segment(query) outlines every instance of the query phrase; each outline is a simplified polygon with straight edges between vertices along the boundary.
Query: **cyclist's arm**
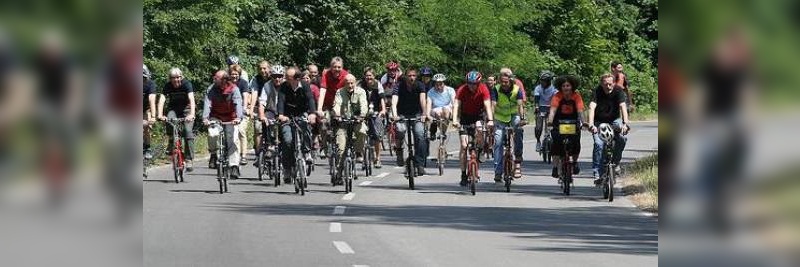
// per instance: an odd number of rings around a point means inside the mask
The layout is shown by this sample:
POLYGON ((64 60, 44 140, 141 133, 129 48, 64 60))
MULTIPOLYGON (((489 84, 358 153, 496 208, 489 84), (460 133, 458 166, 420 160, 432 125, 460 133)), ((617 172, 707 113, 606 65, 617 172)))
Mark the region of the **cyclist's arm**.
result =
POLYGON ((234 89, 233 96, 232 101, 233 101, 236 108, 236 113, 237 117, 236 118, 240 120, 240 122, 244 115, 244 106, 243 108, 244 99, 243 95, 240 90, 236 89, 235 91, 234 89))
POLYGON ((526 117, 525 110, 525 103, 523 100, 519 100, 517 101, 518 105, 518 113, 521 118, 522 119, 526 117))
POLYGON ((552 124, 554 119, 555 114, 558 106, 556 105, 552 105, 551 103, 550 111, 548 115, 547 122, 547 124, 552 124))
POLYGON ((427 93, 423 92, 419 95, 420 106, 422 109, 423 117, 428 115, 429 114, 429 110, 427 104, 428 101, 426 101, 427 99, 427 93))
POLYGON ((319 90, 319 95, 316 105, 317 103, 317 112, 321 114, 323 111, 323 106, 326 93, 327 89, 322 87, 320 87, 319 90))
MULTIPOLYGON (((427 104, 425 109, 424 107, 424 110, 428 110, 428 111, 432 110, 432 102, 430 98, 430 95, 428 95, 427 98, 427 104)), ((427 112, 426 111, 425 115, 429 115, 431 113, 427 112)))
POLYGON ((597 105, 597 103, 593 101, 591 101, 589 106, 588 123, 590 126, 590 127, 594 126, 595 112, 597 105))
POLYGON ((627 108, 627 104, 624 102, 620 104, 620 109, 621 111, 623 124, 627 125, 630 123, 627 108))
POLYGON ((380 99, 380 105, 381 111, 380 112, 384 114, 386 113, 386 110, 385 97, 381 96, 380 99))
POLYGON ((210 90, 206 95, 204 101, 204 106, 202 116, 203 121, 207 121, 209 118, 211 110, 211 103, 210 96, 212 92, 210 90))
POLYGON ((366 117, 370 112, 367 98, 365 90, 364 93, 358 95, 358 98, 360 109, 359 108, 361 118, 362 117, 366 117))
POLYGON ((190 92, 187 94, 189 99, 190 111, 189 115, 190 117, 194 117, 196 113, 196 103, 194 97, 194 92, 190 92))
POLYGON ((487 120, 491 122, 492 121, 494 120, 493 114, 494 110, 493 108, 490 100, 485 100, 484 103, 484 107, 486 108, 487 112, 487 120))
POLYGON ((149 94, 148 97, 150 116, 148 117, 157 117, 156 114, 157 114, 156 111, 156 94, 152 93, 154 94, 149 94))
POLYGON ((453 109, 453 115, 452 113, 454 123, 460 122, 458 119, 459 115, 460 101, 461 100, 455 99, 453 109))
POLYGON ((161 94, 161 96, 159 100, 158 99, 157 109, 157 113, 155 114, 159 114, 156 116, 158 117, 164 116, 164 107, 166 100, 166 95, 161 94))
POLYGON ((395 119, 398 116, 397 111, 398 95, 392 95, 392 115, 395 119))

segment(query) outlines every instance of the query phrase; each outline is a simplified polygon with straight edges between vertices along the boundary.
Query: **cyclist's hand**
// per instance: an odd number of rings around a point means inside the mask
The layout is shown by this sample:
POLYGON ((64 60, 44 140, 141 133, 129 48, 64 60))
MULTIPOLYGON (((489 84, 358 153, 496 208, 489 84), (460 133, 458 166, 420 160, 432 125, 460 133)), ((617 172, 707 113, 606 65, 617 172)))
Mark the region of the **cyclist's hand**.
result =
POLYGON ((460 127, 460 123, 457 121, 453 121, 452 123, 453 127, 457 128, 460 127))
POLYGON ((623 124, 622 127, 622 133, 623 135, 627 135, 629 133, 630 129, 630 128, 627 124, 623 124))
POLYGON ((493 120, 489 120, 487 123, 487 127, 492 128, 493 128, 494 125, 493 120))
POLYGON ((280 115, 279 114, 278 119, 280 122, 284 122, 288 121, 288 117, 287 117, 283 115, 280 115))
POLYGON ((316 121, 316 119, 317 115, 313 113, 311 114, 309 114, 307 118, 308 122, 312 123, 313 125, 316 121))
POLYGON ((237 118, 238 119, 234 119, 233 122, 234 125, 238 125, 241 121, 241 120, 237 118))
POLYGON ((203 124, 206 126, 210 125, 210 121, 208 120, 203 120, 203 124))
POLYGON ((598 132, 598 128, 596 126, 592 125, 590 127, 590 131, 594 134, 596 134, 598 132))
POLYGON ((193 114, 189 114, 189 115, 185 117, 186 121, 190 121, 188 122, 194 121, 195 117, 195 115, 193 114))
POLYGON ((167 117, 162 115, 158 117, 158 120, 165 121, 167 120, 167 117))
POLYGON ((155 117, 152 117, 148 118, 147 122, 152 123, 153 123, 157 120, 156 119, 155 117))
POLYGON ((383 117, 386 116, 386 112, 384 111, 379 112, 379 117, 383 117))

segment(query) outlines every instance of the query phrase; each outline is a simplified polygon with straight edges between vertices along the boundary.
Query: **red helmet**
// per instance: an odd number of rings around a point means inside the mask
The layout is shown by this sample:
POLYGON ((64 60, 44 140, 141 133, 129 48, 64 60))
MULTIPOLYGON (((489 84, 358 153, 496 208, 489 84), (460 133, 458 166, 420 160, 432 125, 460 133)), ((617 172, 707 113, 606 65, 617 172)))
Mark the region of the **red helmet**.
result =
POLYGON ((467 73, 466 77, 465 77, 468 83, 477 83, 481 81, 482 79, 482 74, 479 72, 474 70, 467 73))
POLYGON ((389 70, 394 70, 399 69, 399 64, 393 61, 389 61, 385 66, 386 69, 389 70))

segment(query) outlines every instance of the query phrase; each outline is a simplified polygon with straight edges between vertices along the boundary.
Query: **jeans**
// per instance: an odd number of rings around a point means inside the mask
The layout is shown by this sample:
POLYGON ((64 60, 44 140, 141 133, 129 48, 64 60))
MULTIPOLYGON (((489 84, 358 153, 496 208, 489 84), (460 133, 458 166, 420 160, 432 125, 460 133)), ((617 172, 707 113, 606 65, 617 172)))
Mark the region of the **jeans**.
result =
MULTIPOLYGON (((193 144, 195 137, 193 131, 194 121, 186 121, 182 130, 182 135, 184 143, 182 144, 184 149, 184 156, 186 160, 193 160, 193 144)), ((173 131, 172 127, 166 127, 168 139, 168 151, 170 151, 174 148, 173 131)), ((179 118, 184 118, 188 115, 189 111, 187 108, 183 113, 179 115, 174 111, 168 111, 167 117, 172 119, 179 118)))
MULTIPOLYGON (((225 143, 227 148, 226 154, 228 158, 228 162, 230 166, 238 166, 240 162, 240 158, 239 149, 238 145, 236 141, 238 134, 238 127, 234 125, 222 125, 224 129, 226 137, 225 143)), ((218 150, 217 144, 218 140, 222 135, 214 137, 208 136, 208 144, 209 152, 213 154, 218 150)), ((210 118, 209 121, 220 121, 219 119, 215 118, 210 118)))
MULTIPOLYGON (((601 168, 603 164, 603 151, 604 141, 600 137, 599 132, 592 135, 594 140, 593 156, 592 165, 593 171, 595 175, 599 175, 601 172, 601 168)), ((613 148, 613 152, 611 162, 618 165, 621 160, 621 156, 624 149, 626 145, 627 138, 619 134, 615 134, 615 147, 613 148)), ((621 127, 622 123, 622 119, 618 119, 613 122, 612 128, 613 126, 621 127)), ((598 127, 601 123, 595 122, 595 126, 598 127)))
MULTIPOLYGON (((505 129, 510 126, 508 124, 495 120, 494 126, 495 130, 494 135, 495 140, 494 147, 494 155, 495 175, 503 175, 503 158, 504 148, 503 144, 505 136, 505 129)), ((511 122, 511 127, 515 127, 514 141, 514 153, 516 160, 522 160, 523 136, 523 128, 518 127, 520 120, 520 116, 513 116, 511 122)))
MULTIPOLYGON (((281 126, 282 138, 281 146, 283 163, 284 167, 293 167, 295 163, 294 150, 295 146, 294 139, 294 134, 292 131, 292 125, 291 121, 289 121, 281 126)), ((300 120, 296 123, 301 131, 300 136, 302 139, 302 143, 301 147, 304 154, 309 152, 311 149, 311 141, 310 128, 308 122, 300 120)))
MULTIPOLYGON (((424 135, 424 126, 422 122, 417 121, 414 126, 413 131, 413 135, 415 143, 414 149, 415 151, 415 155, 414 160, 417 166, 424 166, 425 161, 428 155, 426 155, 427 141, 426 137, 424 135)), ((405 145, 404 140, 405 140, 407 127, 405 122, 398 121, 396 126, 397 145, 401 152, 405 145)))

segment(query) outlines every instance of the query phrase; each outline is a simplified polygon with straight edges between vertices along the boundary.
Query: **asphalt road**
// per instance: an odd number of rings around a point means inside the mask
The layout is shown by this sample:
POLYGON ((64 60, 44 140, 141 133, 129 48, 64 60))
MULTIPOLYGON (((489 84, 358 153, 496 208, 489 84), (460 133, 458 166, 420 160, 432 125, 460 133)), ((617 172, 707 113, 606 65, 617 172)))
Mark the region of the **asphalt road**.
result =
MULTIPOLYGON (((428 175, 416 179, 416 190, 409 190, 402 168, 396 168, 393 159, 385 152, 382 158, 384 165, 373 177, 363 177, 355 182, 354 193, 345 195, 343 186, 331 187, 326 166, 318 166, 309 181, 309 192, 305 196, 295 195, 292 184, 274 187, 271 180, 257 181, 255 167, 249 166, 242 168, 243 178, 229 182, 230 193, 220 195, 213 171, 206 168, 206 160, 197 160, 195 172, 187 174, 186 183, 174 184, 170 168, 154 168, 143 187, 143 212, 144 264, 150 266, 519 266, 658 266, 658 221, 635 208, 626 198, 618 197, 612 204, 602 198, 600 189, 594 187, 591 178, 591 137, 583 132, 580 170, 572 196, 562 196, 556 180, 550 177, 550 166, 543 164, 534 149, 533 128, 526 126, 523 171, 523 179, 514 181, 511 193, 506 193, 503 187, 494 183, 491 163, 482 163, 477 195, 473 196, 457 184, 460 173, 453 156, 443 176, 433 175, 433 164, 429 164, 428 175)), ((658 151, 658 122, 641 122, 634 124, 623 159, 629 161, 658 151)), ((456 138, 450 138, 449 151, 457 151, 456 138)))

